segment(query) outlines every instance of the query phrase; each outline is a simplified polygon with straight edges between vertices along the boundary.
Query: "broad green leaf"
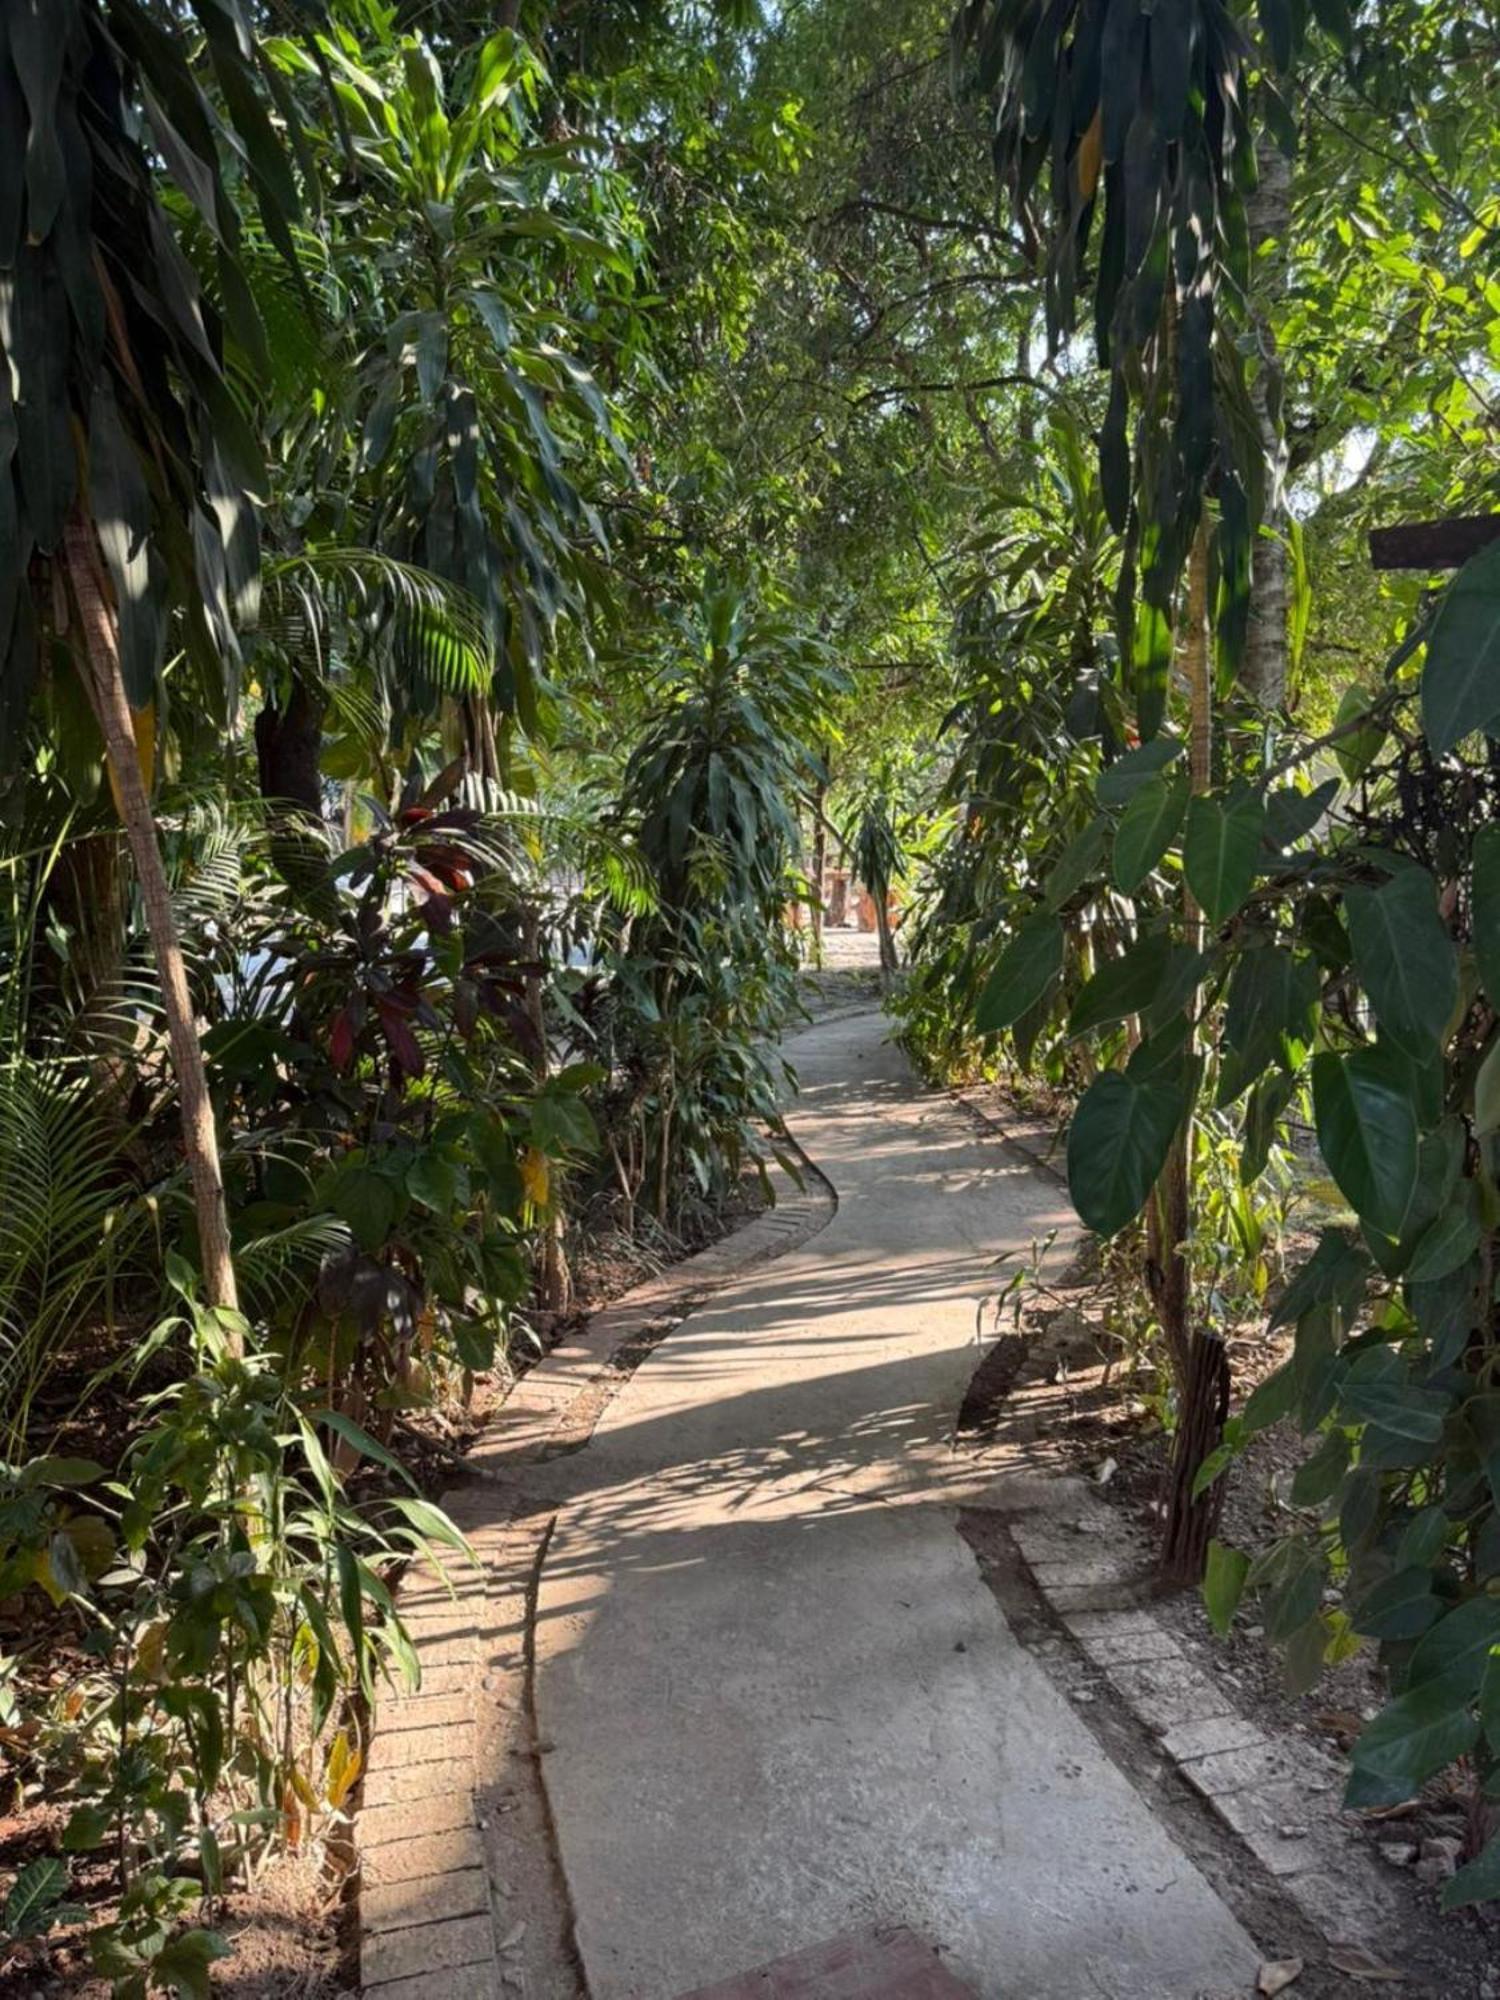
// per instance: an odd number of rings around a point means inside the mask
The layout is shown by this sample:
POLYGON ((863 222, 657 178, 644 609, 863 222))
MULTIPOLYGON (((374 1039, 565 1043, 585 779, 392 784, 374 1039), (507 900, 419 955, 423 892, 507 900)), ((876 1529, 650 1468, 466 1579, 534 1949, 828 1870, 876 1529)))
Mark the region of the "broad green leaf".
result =
POLYGON ((1319 1609, 1327 1576, 1324 1561, 1303 1543, 1296 1543, 1278 1584, 1265 1600, 1265 1620, 1267 1636, 1276 1644, 1284 1644, 1319 1609))
POLYGON ((1401 870, 1377 890, 1352 886, 1344 896, 1345 916, 1360 973, 1382 1031, 1411 1056, 1423 1058, 1442 1036, 1458 996, 1458 955, 1438 913, 1436 887, 1426 870, 1414 867, 1401 870))
POLYGON ((8 1937, 17 1941, 43 1934, 56 1920, 57 1907, 69 1884, 67 1866, 57 1856, 43 1856, 28 1862, 15 1877, 4 1905, 2 1928, 8 1937))
POLYGON ((1254 1433, 1269 1427, 1291 1413, 1296 1405, 1299 1385, 1295 1363, 1288 1362, 1257 1384, 1245 1404, 1241 1420, 1247 1433, 1254 1433))
POLYGON ((986 1035, 1009 1027, 1043 997, 1062 970, 1064 951, 1064 930, 1059 918, 1049 912, 1038 912, 1026 918, 1006 946, 979 999, 975 1020, 977 1031, 986 1035))
POLYGON ((1500 1009, 1500 822, 1490 822, 1480 827, 1474 838, 1472 854, 1471 912, 1473 946, 1482 984, 1493 1005, 1500 1009))
POLYGON ((1415 1793, 1425 1781, 1471 1750, 1479 1732, 1470 1697, 1442 1679, 1421 1684, 1387 1705, 1362 1732, 1353 1749, 1351 1782, 1347 1802, 1354 1806, 1376 1803, 1373 1794, 1379 1791, 1385 1803, 1397 1803, 1415 1793))
MULTIPOLYGON (((1373 725, 1352 730, 1350 734, 1339 739, 1332 747, 1347 784, 1354 784, 1379 754, 1385 740, 1385 732, 1380 726, 1373 725)), ((1335 727, 1342 728, 1352 724, 1368 710, 1371 697, 1365 690, 1354 684, 1346 689, 1335 716, 1335 727)))
POLYGON ((1292 847, 1312 833, 1339 791, 1339 779, 1331 778, 1306 794, 1296 787, 1281 788, 1267 795, 1264 837, 1278 853, 1292 847))
POLYGON ((1488 729, 1500 716, 1500 542, 1495 542, 1469 560, 1445 594, 1429 636, 1422 680, 1422 712, 1424 728, 1434 755, 1444 755, 1473 730, 1488 729))
POLYGON ((1391 1066, 1381 1061, 1377 1050, 1366 1048, 1344 1057, 1327 1051, 1313 1058, 1313 1084, 1316 1125, 1320 1148, 1334 1180, 1357 1213, 1385 1236, 1399 1236, 1416 1177, 1418 1158, 1417 1119, 1409 1096, 1392 1080, 1391 1066))
POLYGON ((1129 752, 1101 771, 1095 788, 1101 804, 1116 807, 1126 805, 1139 788, 1177 758, 1183 747, 1179 740, 1163 736, 1158 737, 1129 752))
POLYGON ((1316 961, 1276 945, 1253 947, 1239 958, 1232 974, 1225 1017, 1225 1040, 1241 1061, 1241 1090, 1273 1061, 1283 1061, 1289 1067, 1287 1042, 1308 1043, 1312 1037, 1320 984, 1316 961))
POLYGON ((1110 822, 1102 815, 1096 815, 1062 852, 1046 878, 1045 895, 1048 909, 1055 911, 1065 906, 1102 864, 1110 822))
POLYGON ((1153 1009, 1165 993, 1175 990, 1184 980, 1190 986, 1192 969, 1199 964, 1199 955, 1188 945, 1175 943, 1163 933, 1138 938, 1120 957, 1103 961, 1078 995, 1069 1020, 1069 1035, 1074 1036, 1153 1009))
POLYGON ((1146 781, 1134 795, 1121 820, 1114 842, 1113 867, 1115 883, 1125 894, 1133 894, 1157 866, 1178 832, 1189 800, 1189 780, 1185 771, 1172 774, 1162 773, 1146 781))
POLYGON ((1460 1198, 1452 1200, 1430 1224, 1419 1239, 1407 1270, 1408 1276, 1413 1283, 1434 1282, 1445 1278, 1465 1264, 1479 1246, 1481 1230, 1477 1209, 1477 1186, 1472 1182, 1465 1182, 1460 1198))
POLYGON ((1329 1628, 1324 1615, 1319 1611, 1309 1616, 1284 1642, 1284 1681, 1287 1691, 1294 1695, 1306 1693, 1317 1683, 1323 1669, 1329 1637, 1329 1628))
POLYGON ((1415 1566, 1432 1566, 1443 1552, 1450 1535, 1450 1525, 1442 1507, 1434 1504, 1421 1509, 1404 1529, 1395 1553, 1395 1561, 1397 1569, 1415 1566))
POLYGON ((1492 1042, 1480 1065, 1475 1081, 1474 1130, 1476 1137, 1484 1137, 1500 1129, 1500 1035, 1492 1042))
POLYGON ((1346 1418, 1377 1427, 1392 1436, 1420 1443, 1434 1443, 1441 1436, 1450 1406, 1450 1398, 1440 1390, 1426 1389, 1412 1381, 1400 1363, 1384 1375, 1370 1375, 1357 1363, 1346 1375, 1339 1396, 1340 1411, 1346 1418))
POLYGON ((1265 816, 1262 802, 1249 791, 1236 791, 1225 796, 1197 795, 1189 803, 1184 844, 1184 869, 1188 885, 1208 921, 1217 928, 1241 907, 1254 883, 1265 816))
POLYGON ((1440 1906, 1445 1912, 1473 1904, 1488 1902, 1500 1897, 1500 1835, 1496 1835, 1482 1850, 1480 1854, 1457 1872, 1443 1887, 1440 1906))
POLYGON ((1209 1542, 1202 1592, 1205 1610, 1212 1627, 1221 1638, 1227 1636, 1242 1595, 1250 1564, 1249 1557, 1242 1551, 1228 1546, 1215 1538, 1209 1542))
POLYGON ((1349 1462, 1349 1438, 1342 1429, 1333 1429, 1326 1434, 1317 1451, 1298 1468, 1292 1482, 1291 1498, 1294 1505, 1300 1507, 1317 1507, 1329 1500, 1342 1481, 1349 1462))
POLYGON ((1373 1267, 1368 1256, 1345 1231, 1329 1228, 1323 1230, 1314 1253, 1300 1268, 1281 1295, 1269 1321, 1270 1328, 1295 1321, 1316 1305, 1334 1303, 1347 1313, 1352 1311, 1362 1297, 1373 1267))
POLYGON ((1414 1652, 1407 1671, 1407 1683, 1410 1688, 1440 1677, 1464 1683, 1471 1699, 1476 1697, 1493 1648, 1500 1644, 1500 1600, 1483 1593, 1462 1603, 1427 1631, 1414 1652))
POLYGON ((1355 1629, 1368 1638, 1393 1640, 1419 1637, 1433 1625, 1444 1607, 1432 1588, 1432 1569, 1425 1565, 1405 1567, 1366 1593, 1350 1611, 1355 1629))
POLYGON ((1108 1071, 1096 1078, 1082 1097, 1069 1128, 1067 1151, 1068 1184, 1074 1205, 1085 1224, 1102 1236, 1112 1235, 1140 1213, 1162 1168, 1183 1112, 1182 1092, 1167 1083, 1128 1077, 1124 1072, 1108 1071))

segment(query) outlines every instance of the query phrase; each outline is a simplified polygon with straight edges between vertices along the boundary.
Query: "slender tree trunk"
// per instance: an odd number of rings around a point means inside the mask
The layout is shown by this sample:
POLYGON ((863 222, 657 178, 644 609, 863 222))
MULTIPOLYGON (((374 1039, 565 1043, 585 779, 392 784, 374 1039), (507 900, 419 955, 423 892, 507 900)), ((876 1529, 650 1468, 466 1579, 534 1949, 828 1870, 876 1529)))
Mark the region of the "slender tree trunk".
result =
POLYGON ((890 920, 888 890, 867 885, 872 898, 878 938, 879 958, 883 990, 889 991, 892 978, 898 967, 898 959, 890 920))
MULTIPOLYGON (((1191 1178, 1193 1119, 1190 1107, 1175 1141, 1157 1193, 1160 1268, 1158 1308, 1173 1362, 1178 1410, 1160 1567, 1164 1581, 1192 1585, 1200 1579, 1221 1506, 1222 1482, 1195 1500, 1191 1491, 1200 1465, 1221 1439, 1228 1408, 1229 1370, 1223 1339, 1216 1328, 1196 1324, 1188 1248, 1192 1225, 1191 1178)), ((1181 664, 1189 698, 1189 757, 1191 788, 1194 795, 1209 790, 1212 780, 1212 699, 1207 608, 1208 541, 1206 521, 1201 520, 1190 557, 1187 623, 1181 664)), ((1190 893, 1184 889, 1184 911, 1193 943, 1202 943, 1203 919, 1190 893)))
POLYGON ((821 970, 824 960, 823 929, 824 925, 823 884, 827 855, 827 827, 824 813, 827 790, 826 781, 820 781, 814 793, 814 814, 812 851, 810 915, 813 965, 821 970))
POLYGON ((1291 211, 1291 162, 1274 141, 1263 135, 1257 150, 1259 185, 1248 201, 1248 224, 1252 247, 1258 252, 1250 315, 1260 356, 1250 391, 1266 465, 1265 526, 1275 532, 1258 536, 1253 549, 1248 628, 1242 678, 1251 695, 1266 709, 1279 709, 1285 704, 1288 667, 1288 557, 1283 535, 1286 519, 1284 499, 1285 450, 1275 406, 1280 369, 1271 314, 1284 295, 1287 281, 1286 245, 1291 211))
MULTIPOLYGON (((548 1214, 543 1218, 536 1278, 538 1301, 543 1310, 555 1313, 566 1312, 573 1293, 572 1275, 567 1259, 565 1239, 565 1215, 557 1177, 550 1177, 548 1214)), ((538 1086, 546 1083, 550 1068, 542 977, 528 974, 525 981, 525 1006, 534 1037, 533 1073, 538 1086)), ((525 948, 530 959, 540 959, 542 949, 540 928, 535 913, 529 910, 525 914, 525 948)))
POLYGON ((161 987, 174 1071, 177 1079, 183 1141, 193 1192, 205 1288, 209 1304, 234 1309, 238 1303, 215 1122, 189 989, 155 822, 140 768, 132 719, 121 672, 117 634, 92 524, 75 512, 65 532, 66 566, 82 629, 84 683, 101 729, 141 892, 161 987))

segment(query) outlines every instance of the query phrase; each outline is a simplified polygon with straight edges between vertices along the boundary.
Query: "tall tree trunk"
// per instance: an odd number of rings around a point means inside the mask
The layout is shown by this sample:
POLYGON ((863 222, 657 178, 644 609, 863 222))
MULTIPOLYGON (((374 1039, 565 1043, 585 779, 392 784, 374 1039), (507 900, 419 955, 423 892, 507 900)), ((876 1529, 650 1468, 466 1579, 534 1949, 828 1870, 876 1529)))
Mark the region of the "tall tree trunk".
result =
POLYGON ((1257 256, 1251 296, 1251 318, 1260 357, 1250 390, 1266 466, 1265 526, 1274 532, 1257 536, 1253 549, 1248 628, 1242 678, 1251 695, 1267 710, 1285 706, 1288 666, 1288 557, 1283 535, 1287 518, 1284 499, 1285 451, 1277 410, 1281 374, 1272 317, 1287 287, 1287 244, 1291 207, 1291 162, 1275 142, 1263 134, 1257 149, 1259 184, 1247 203, 1250 239, 1257 256))
MULTIPOLYGON (((1218 1329, 1196 1324, 1188 1249, 1192 1223, 1191 1190, 1193 1118, 1190 1106, 1157 1189, 1160 1269, 1158 1309, 1173 1362, 1179 1406, 1160 1564, 1164 1581, 1191 1585, 1200 1579, 1221 1506, 1221 1482, 1195 1500, 1192 1489, 1200 1465, 1221 1440, 1228 1408, 1229 1374, 1226 1350, 1218 1329)), ((1200 521, 1189 562, 1187 623, 1181 662, 1189 699, 1189 758, 1191 790, 1196 796, 1212 784, 1212 694, 1207 607, 1208 541, 1206 521, 1200 521)), ((1184 889, 1184 912, 1193 942, 1202 943, 1202 916, 1190 892, 1184 889)))
POLYGON ((188 984, 154 817, 141 772, 132 718, 122 676, 117 633, 93 525, 77 512, 70 518, 65 535, 66 570, 82 629, 84 685, 101 728, 141 892, 159 977, 178 1092, 183 1142, 193 1192, 205 1289, 209 1304, 234 1309, 238 1302, 215 1122, 188 984))
MULTIPOLYGON (((565 1214, 558 1177, 553 1175, 549 1189, 547 1214, 543 1217, 536 1276, 537 1300, 543 1311, 564 1313, 572 1301, 573 1285, 565 1244, 565 1214)), ((544 1086, 551 1071, 544 1000, 544 984, 541 975, 527 974, 525 981, 525 1005, 533 1036, 533 1074, 538 1087, 544 1086)), ((539 962, 542 951, 541 929, 536 913, 528 907, 524 916, 525 949, 529 958, 539 962)))

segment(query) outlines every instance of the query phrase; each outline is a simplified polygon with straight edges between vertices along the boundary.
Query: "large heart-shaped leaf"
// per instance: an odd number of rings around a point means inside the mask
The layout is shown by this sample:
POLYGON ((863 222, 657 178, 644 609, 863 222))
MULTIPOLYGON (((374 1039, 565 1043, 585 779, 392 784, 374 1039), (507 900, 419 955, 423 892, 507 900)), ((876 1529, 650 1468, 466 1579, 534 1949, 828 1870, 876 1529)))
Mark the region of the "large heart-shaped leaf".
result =
POLYGON ((1438 1678, 1463 1678, 1472 1694, 1477 1694, 1493 1648, 1500 1645, 1500 1600, 1483 1593, 1464 1602, 1429 1629, 1414 1652, 1406 1674, 1409 1687, 1438 1678))
POLYGON ((1055 911, 1065 906, 1101 864, 1106 843, 1109 823, 1105 815, 1097 815, 1072 839, 1056 861, 1046 879, 1045 892, 1047 907, 1055 911))
POLYGON ((1260 799, 1248 791, 1236 791, 1225 796, 1197 795, 1190 801, 1184 845, 1184 868, 1189 888, 1208 920, 1217 927, 1237 911, 1248 896, 1255 877, 1266 813, 1260 799))
POLYGON ((1473 945, 1482 983, 1493 1005, 1500 1006, 1500 822, 1489 822, 1477 831, 1473 842, 1471 908, 1473 945))
POLYGON ((1311 1038, 1320 985, 1316 962, 1274 944, 1249 950, 1239 960, 1232 975, 1225 1019, 1225 1041, 1240 1059, 1240 1089, 1275 1060, 1286 1060, 1288 1038, 1306 1044, 1311 1038))
POLYGON ((1387 1705, 1360 1735, 1352 1754, 1353 1769, 1347 1802, 1351 1804, 1398 1803, 1415 1792, 1430 1777, 1467 1753, 1477 1739, 1479 1722, 1472 1709, 1470 1693, 1441 1678, 1422 1684, 1387 1705))
POLYGON ((1185 1004, 1200 956, 1189 946, 1175 942, 1160 933, 1138 939, 1118 958, 1103 961, 1077 997, 1069 1021, 1069 1034, 1075 1036, 1122 1019, 1153 1010, 1164 997, 1180 996, 1180 1004, 1185 1004))
POLYGON ((1345 916, 1359 969, 1380 1027, 1396 1044, 1417 1059, 1426 1056, 1443 1033, 1459 995, 1457 953, 1438 912, 1436 885, 1425 869, 1414 867, 1401 870, 1378 889, 1351 887, 1344 897, 1345 916))
POLYGON ((1113 870, 1116 884, 1125 894, 1132 894, 1155 868, 1176 835, 1188 803, 1189 781, 1186 772, 1161 773, 1143 784, 1135 794, 1123 816, 1114 841, 1113 870))
POLYGON ((1080 1101, 1070 1126, 1067 1150, 1068 1183, 1075 1208, 1088 1227, 1107 1237, 1138 1216, 1163 1166, 1183 1110, 1182 1089, 1169 1083, 1109 1070, 1095 1079, 1080 1101))
POLYGON ((1417 1173, 1418 1131, 1415 1110, 1395 1068, 1374 1048, 1363 1048, 1345 1057, 1327 1051, 1313 1058, 1314 1105, 1319 1147, 1336 1183, 1359 1216, 1386 1237, 1400 1234, 1417 1173))
POLYGON ((1060 918, 1049 912, 1038 912, 1025 919, 1007 945, 981 995, 976 1010, 975 1024, 980 1033, 992 1033, 1009 1027, 1043 997, 1063 967, 1064 933, 1060 918))
POLYGON ((1182 742, 1165 736, 1159 736, 1116 760, 1101 772, 1096 784, 1097 796, 1102 804, 1112 806, 1126 805, 1140 787, 1161 771, 1181 754, 1182 742))
POLYGON ((1422 711, 1424 728, 1433 752, 1441 756, 1472 731, 1490 728, 1500 717, 1500 540, 1471 558, 1447 590, 1430 634, 1422 680, 1422 711))

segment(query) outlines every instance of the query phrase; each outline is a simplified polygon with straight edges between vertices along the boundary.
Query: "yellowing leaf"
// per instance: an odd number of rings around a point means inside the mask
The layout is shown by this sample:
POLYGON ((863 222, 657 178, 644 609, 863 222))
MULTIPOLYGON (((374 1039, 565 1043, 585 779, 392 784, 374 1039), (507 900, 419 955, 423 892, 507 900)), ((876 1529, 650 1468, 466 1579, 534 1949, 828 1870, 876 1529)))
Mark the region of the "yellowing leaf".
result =
POLYGON ((525 1198, 539 1209, 546 1206, 550 1189, 550 1169, 547 1157, 534 1148, 528 1146, 521 1149, 517 1160, 525 1198))
POLYGON ((338 1810, 358 1780, 363 1767, 363 1756, 351 1743, 345 1730, 339 1729, 330 1749, 325 1778, 324 1788, 329 1807, 338 1810))
POLYGON ((1077 158, 1080 194, 1085 202, 1093 197, 1098 181, 1102 156, 1102 105, 1095 113, 1091 123, 1081 138, 1077 158))

